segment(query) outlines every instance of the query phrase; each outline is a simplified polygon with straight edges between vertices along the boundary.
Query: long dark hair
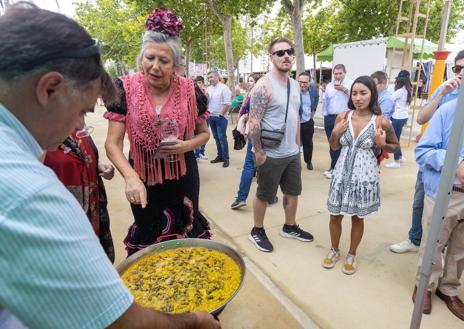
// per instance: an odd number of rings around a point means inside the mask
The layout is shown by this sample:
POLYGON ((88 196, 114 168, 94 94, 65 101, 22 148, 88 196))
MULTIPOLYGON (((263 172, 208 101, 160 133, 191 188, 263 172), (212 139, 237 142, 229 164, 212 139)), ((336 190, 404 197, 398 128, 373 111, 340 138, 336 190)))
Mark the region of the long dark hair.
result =
POLYGON ((348 103, 348 108, 352 110, 356 110, 356 109, 352 100, 352 96, 351 96, 354 85, 358 83, 365 85, 370 91, 371 93, 371 98, 368 106, 370 111, 374 114, 377 115, 381 115, 382 113, 378 103, 378 93, 376 87, 375 82, 371 77, 367 76, 359 76, 353 83, 351 87, 349 100, 348 103))
POLYGON ((404 86, 406 88, 407 92, 407 102, 409 105, 412 99, 412 85, 410 80, 409 77, 401 77, 396 79, 395 84, 394 90, 396 91, 404 86))

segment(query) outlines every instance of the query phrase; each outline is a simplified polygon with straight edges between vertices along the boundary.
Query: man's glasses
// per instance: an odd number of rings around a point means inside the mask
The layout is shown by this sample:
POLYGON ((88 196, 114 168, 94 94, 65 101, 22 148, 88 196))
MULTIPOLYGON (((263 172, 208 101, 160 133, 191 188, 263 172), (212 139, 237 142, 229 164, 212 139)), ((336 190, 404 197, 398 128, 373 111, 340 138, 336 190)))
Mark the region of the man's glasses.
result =
POLYGON ((289 56, 293 56, 294 54, 294 48, 288 48, 290 49, 279 50, 272 53, 272 55, 275 55, 279 57, 283 57, 285 54, 286 52, 289 56))
POLYGON ((461 73, 464 68, 464 66, 457 65, 453 67, 452 66, 452 71, 456 74, 457 74, 461 73))

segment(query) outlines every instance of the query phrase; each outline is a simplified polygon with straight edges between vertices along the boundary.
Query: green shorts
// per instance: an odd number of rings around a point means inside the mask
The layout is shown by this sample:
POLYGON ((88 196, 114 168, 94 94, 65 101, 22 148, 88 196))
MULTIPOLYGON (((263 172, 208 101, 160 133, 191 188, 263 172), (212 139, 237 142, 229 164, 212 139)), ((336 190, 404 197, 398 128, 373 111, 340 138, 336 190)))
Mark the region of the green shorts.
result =
POLYGON ((265 162, 257 168, 257 183, 258 185, 256 195, 261 201, 272 202, 276 194, 278 186, 280 185, 283 194, 297 196, 301 194, 302 187, 301 176, 301 158, 299 152, 298 154, 284 158, 275 158, 267 157, 265 162))

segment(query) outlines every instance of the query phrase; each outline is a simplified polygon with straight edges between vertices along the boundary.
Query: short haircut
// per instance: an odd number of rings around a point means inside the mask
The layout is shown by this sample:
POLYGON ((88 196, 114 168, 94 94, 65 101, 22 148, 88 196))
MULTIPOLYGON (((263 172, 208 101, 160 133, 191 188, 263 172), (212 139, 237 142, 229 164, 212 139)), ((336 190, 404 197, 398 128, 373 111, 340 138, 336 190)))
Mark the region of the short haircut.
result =
POLYGON ((218 77, 220 77, 219 73, 217 72, 219 71, 213 70, 211 71, 210 71, 206 74, 208 75, 213 74, 218 77))
POLYGON ((459 51, 455 58, 455 65, 457 61, 464 58, 464 48, 463 50, 459 51))
POLYGON ((98 52, 92 52, 87 55, 74 55, 97 45, 86 30, 73 20, 63 15, 38 8, 23 1, 8 7, 5 14, 0 17, 0 52, 2 58, 0 62, 0 80, 6 93, 8 88, 14 88, 16 82, 50 72, 58 72, 62 74, 67 82, 71 84, 70 90, 79 92, 88 89, 94 81, 100 80, 102 98, 116 102, 116 90, 110 77, 104 69, 98 52))
POLYGON ((298 76, 298 77, 302 76, 306 76, 310 78, 308 79, 311 80, 311 74, 309 72, 305 71, 301 72, 298 76))
POLYGON ((200 82, 204 84, 205 80, 204 80, 203 76, 197 76, 195 79, 195 81, 200 82))
POLYGON ((273 50, 273 48, 276 44, 281 43, 287 43, 291 46, 289 47, 293 47, 293 45, 292 41, 287 38, 283 37, 279 37, 270 43, 268 47, 268 53, 271 54, 272 54, 273 50))
POLYGON ((336 64, 333 69, 333 71, 338 70, 343 70, 344 73, 346 73, 346 69, 344 65, 345 64, 336 64))
POLYGON ((371 78, 376 79, 377 79, 378 82, 383 84, 384 83, 388 81, 387 74, 385 72, 381 71, 377 71, 371 74, 371 78))

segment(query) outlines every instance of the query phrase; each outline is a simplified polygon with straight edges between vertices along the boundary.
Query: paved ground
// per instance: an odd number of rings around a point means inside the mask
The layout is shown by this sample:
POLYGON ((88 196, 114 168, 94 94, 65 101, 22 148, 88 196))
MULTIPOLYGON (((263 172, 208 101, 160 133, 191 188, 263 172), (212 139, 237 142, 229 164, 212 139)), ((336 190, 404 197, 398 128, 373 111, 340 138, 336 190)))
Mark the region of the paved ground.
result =
MULTIPOLYGON (((280 204, 268 208, 265 221, 265 227, 275 248, 273 253, 261 253, 246 238, 252 226, 252 196, 248 200, 248 206, 237 211, 230 210, 230 205, 236 194, 245 150, 235 151, 231 148, 231 166, 226 168, 200 160, 201 190, 200 203, 202 210, 214 225, 215 239, 231 242, 249 261, 251 267, 259 271, 249 271, 243 290, 229 306, 221 317, 224 328, 316 328, 332 329, 391 328, 408 328, 413 308, 411 297, 418 254, 395 255, 388 250, 389 245, 406 238, 411 219, 411 207, 417 168, 413 160, 412 145, 403 149, 408 162, 398 170, 382 169, 381 178, 382 206, 380 212, 366 219, 365 234, 358 251, 359 272, 352 276, 343 275, 340 262, 333 270, 324 270, 320 264, 330 245, 326 204, 329 181, 321 174, 329 166, 328 147, 323 131, 317 130, 315 136, 314 164, 315 170, 311 172, 304 169, 302 173, 303 189, 298 208, 297 221, 303 228, 314 234, 315 242, 307 243, 282 238, 277 234, 283 222, 284 214, 280 204)), ((112 231, 117 253, 116 264, 125 257, 122 240, 132 219, 129 207, 123 195, 123 181, 118 174, 107 186, 112 231)), ((423 317, 421 328, 463 328, 463 323, 449 312, 443 302, 434 295, 432 314, 423 317)), ((95 127, 94 140, 102 150, 106 131, 106 122, 101 117, 102 109, 98 108, 96 115, 90 115, 87 122, 95 127)), ((343 257, 348 249, 350 221, 345 219, 341 247, 343 257)), ((212 138, 206 147, 209 158, 215 157, 215 144, 212 138)), ((255 187, 253 183, 250 195, 254 195, 255 187)), ((464 299, 464 290, 460 289, 460 296, 464 299)), ((106 159, 103 150, 100 158, 106 159)))

